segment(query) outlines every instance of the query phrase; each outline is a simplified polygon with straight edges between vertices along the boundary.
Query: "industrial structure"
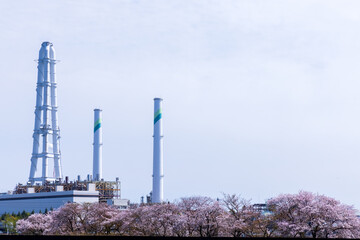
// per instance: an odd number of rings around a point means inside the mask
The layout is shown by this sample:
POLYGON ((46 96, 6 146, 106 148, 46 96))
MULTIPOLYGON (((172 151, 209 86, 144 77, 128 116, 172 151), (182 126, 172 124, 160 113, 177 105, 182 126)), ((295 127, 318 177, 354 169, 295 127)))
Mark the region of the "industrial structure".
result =
POLYGON ((55 51, 51 42, 43 42, 39 52, 38 67, 38 74, 36 92, 35 120, 33 138, 33 147, 29 180, 32 184, 38 181, 45 183, 45 181, 61 181, 62 177, 60 154, 59 144, 60 134, 57 117, 57 85, 55 75, 55 66, 56 62, 55 57, 55 51), (35 177, 37 170, 38 159, 42 159, 42 173, 41 177, 35 177), (48 166, 49 162, 52 158, 54 162, 54 175, 50 177, 48 166))
POLYGON ((0 193, 0 214, 12 212, 33 211, 38 212, 57 208, 69 202, 75 202, 79 203, 88 202, 102 202, 117 206, 121 209, 125 209, 129 207, 129 200, 121 198, 120 182, 118 177, 115 181, 104 181, 102 174, 102 112, 99 108, 94 110, 95 116, 93 154, 93 175, 88 174, 87 178, 82 181, 79 175, 77 179, 70 182, 68 177, 62 178, 60 149, 59 145, 60 133, 57 116, 57 101, 55 71, 55 51, 52 43, 48 42, 44 42, 41 46, 38 62, 38 74, 36 92, 35 123, 33 137, 33 148, 31 162, 29 181, 24 185, 19 183, 14 190, 7 193, 0 193), (42 159, 42 175, 36 177, 38 160, 42 159), (53 167, 55 171, 49 171, 49 162, 52 158, 54 162, 53 167), (53 172, 53 175, 48 174, 53 172))
POLYGON ((164 176, 163 171, 163 139, 162 116, 162 103, 163 99, 159 98, 154 98, 154 124, 153 147, 153 189, 151 195, 151 203, 159 203, 163 202, 164 195, 163 194, 163 180, 164 176))
POLYGON ((96 181, 100 181, 102 178, 102 130, 101 126, 102 116, 102 110, 98 109, 94 109, 94 133, 93 154, 93 180, 96 181))
POLYGON ((34 186, 19 186, 13 193, 9 194, 0 194, 0 214, 9 213, 16 213, 24 211, 29 212, 44 212, 47 210, 56 209, 69 202, 84 203, 94 203, 99 202, 99 192, 95 188, 95 184, 89 183, 84 189, 78 190, 69 189, 71 190, 66 190, 63 185, 58 185, 54 186, 54 191, 49 191, 53 188, 34 186), (20 194, 16 193, 21 189, 27 192, 20 194))

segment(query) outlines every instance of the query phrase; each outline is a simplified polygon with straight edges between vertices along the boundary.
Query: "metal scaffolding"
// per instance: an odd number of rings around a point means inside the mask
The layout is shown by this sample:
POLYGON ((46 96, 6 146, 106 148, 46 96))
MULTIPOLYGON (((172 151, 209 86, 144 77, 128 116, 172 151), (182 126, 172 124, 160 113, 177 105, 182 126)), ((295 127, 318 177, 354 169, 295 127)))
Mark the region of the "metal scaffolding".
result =
POLYGON ((91 183, 95 184, 95 190, 99 192, 99 202, 104 202, 106 203, 108 199, 120 199, 121 197, 120 181, 117 178, 116 181, 70 181, 70 183, 67 178, 64 182, 51 182, 47 181, 42 184, 34 184, 29 183, 28 185, 24 185, 19 183, 14 189, 13 194, 23 194, 30 193, 28 189, 31 188, 34 193, 47 192, 55 192, 57 186, 62 186, 64 191, 69 191, 73 190, 86 191, 88 188, 88 184, 91 183))

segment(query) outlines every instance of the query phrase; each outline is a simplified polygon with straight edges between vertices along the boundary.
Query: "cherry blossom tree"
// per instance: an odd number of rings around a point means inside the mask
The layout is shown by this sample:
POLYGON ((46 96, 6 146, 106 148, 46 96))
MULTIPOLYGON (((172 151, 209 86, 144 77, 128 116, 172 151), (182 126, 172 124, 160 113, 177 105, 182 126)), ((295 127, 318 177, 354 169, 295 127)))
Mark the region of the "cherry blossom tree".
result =
POLYGON ((178 222, 180 219, 181 213, 179 209, 176 205, 168 203, 169 204, 157 204, 150 206, 149 211, 150 209, 150 216, 148 217, 149 221, 153 227, 155 235, 158 236, 175 236, 181 234, 181 230, 180 232, 173 232, 177 230, 175 228, 179 228, 180 226, 178 222))
POLYGON ((114 226, 114 222, 113 220, 117 215, 120 211, 110 206, 105 203, 96 203, 94 204, 83 204, 82 207, 82 211, 85 216, 86 214, 86 220, 82 223, 86 233, 96 234, 100 233, 105 234, 110 234, 113 230, 114 226))
POLYGON ((50 224, 52 223, 52 219, 50 215, 40 214, 34 214, 25 219, 21 219, 17 221, 16 225, 16 229, 18 233, 25 234, 39 235, 43 234, 46 230, 50 228, 50 224))
POLYGON ((234 237, 238 237, 253 236, 255 235, 254 226, 253 222, 260 217, 260 213, 253 208, 249 201, 243 199, 239 196, 234 194, 232 195, 228 195, 224 194, 223 204, 228 211, 228 214, 225 221, 226 233, 227 233, 234 237))
POLYGON ((181 198, 179 202, 177 204, 181 211, 185 221, 183 226, 185 229, 186 234, 185 235, 190 237, 197 236, 198 236, 197 231, 197 223, 200 221, 198 212, 202 205, 207 204, 212 201, 210 198, 204 197, 190 197, 186 198, 181 198))
POLYGON ((188 198, 182 198, 178 204, 179 207, 183 215, 185 220, 184 225, 187 232, 187 236, 213 237, 218 236, 221 231, 223 227, 226 212, 224 210, 220 205, 219 202, 215 201, 210 198, 206 197, 190 197, 188 198))
POLYGON ((106 220, 103 224, 109 226, 111 226, 113 232, 118 235, 131 235, 134 231, 133 225, 132 223, 132 219, 131 215, 133 210, 122 210, 124 211, 119 211, 115 212, 115 215, 111 218, 106 220))
POLYGON ((68 203, 63 206, 49 213, 52 219, 52 223, 49 228, 45 233, 48 234, 74 234, 85 233, 84 223, 86 220, 87 215, 83 210, 83 205, 76 203, 68 203))
POLYGON ((69 203, 56 210, 49 213, 52 218, 52 223, 49 229, 46 233, 51 234, 79 234, 83 233, 90 234, 109 234, 114 231, 114 218, 118 215, 120 210, 118 210, 104 203, 87 203, 81 204, 73 203, 69 203))
POLYGON ((132 229, 132 235, 151 236, 172 236, 179 235, 176 233, 178 225, 179 216, 181 215, 179 210, 177 206, 173 204, 154 204, 152 205, 145 205, 133 210, 131 216, 130 214, 132 229))
POLYGON ((299 194, 291 194, 281 195, 268 201, 267 206, 270 214, 255 208, 250 202, 236 195, 225 195, 222 203, 206 197, 196 197, 182 198, 177 203, 141 205, 135 208, 127 210, 119 210, 105 204, 95 203, 87 203, 83 204, 69 203, 58 209, 46 214, 34 214, 23 220, 17 222, 17 232, 23 234, 64 234, 68 235, 75 234, 115 234, 125 236, 152 236, 207 237, 227 236, 240 237, 307 237, 338 238, 360 238, 360 223, 353 207, 341 204, 337 200, 321 195, 301 191, 299 194))
POLYGON ((286 237, 314 237, 331 238, 335 237, 340 238, 360 238, 360 223, 355 213, 353 207, 341 204, 340 202, 332 198, 307 192, 302 191, 297 194, 289 194, 281 195, 268 201, 267 203, 271 211, 272 211, 276 230, 279 235, 286 237))
POLYGON ((272 227, 272 215, 266 214, 252 205, 249 200, 243 199, 238 195, 234 195, 224 194, 223 204, 228 213, 228 214, 225 220, 225 226, 226 230, 223 236, 244 237, 271 237, 275 231, 272 227))

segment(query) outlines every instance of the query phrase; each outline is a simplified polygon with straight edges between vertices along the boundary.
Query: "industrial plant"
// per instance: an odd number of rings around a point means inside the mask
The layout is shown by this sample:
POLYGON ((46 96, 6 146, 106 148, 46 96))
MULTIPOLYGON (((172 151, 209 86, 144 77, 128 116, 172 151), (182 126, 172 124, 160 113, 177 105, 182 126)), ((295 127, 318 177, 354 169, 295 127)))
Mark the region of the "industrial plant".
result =
MULTIPOLYGON (((93 173, 87 175, 86 179, 81 179, 79 174, 76 181, 69 181, 68 177, 63 177, 60 146, 60 134, 57 109, 57 91, 56 70, 55 66, 57 62, 54 48, 52 43, 48 42, 43 42, 39 51, 36 93, 35 119, 33 137, 33 145, 29 178, 27 183, 16 185, 15 189, 6 193, 0 193, 0 214, 15 212, 38 212, 58 208, 69 202, 83 203, 87 202, 89 203, 102 202, 123 209, 128 209, 131 201, 121 198, 121 185, 118 177, 113 181, 109 181, 105 179, 102 173, 102 109, 94 109, 94 118, 93 161, 93 173), (41 161, 41 172, 38 167, 41 161)), ((153 171, 153 189, 147 202, 158 203, 162 203, 164 198, 163 189, 163 140, 162 117, 162 98, 154 98, 153 171)))

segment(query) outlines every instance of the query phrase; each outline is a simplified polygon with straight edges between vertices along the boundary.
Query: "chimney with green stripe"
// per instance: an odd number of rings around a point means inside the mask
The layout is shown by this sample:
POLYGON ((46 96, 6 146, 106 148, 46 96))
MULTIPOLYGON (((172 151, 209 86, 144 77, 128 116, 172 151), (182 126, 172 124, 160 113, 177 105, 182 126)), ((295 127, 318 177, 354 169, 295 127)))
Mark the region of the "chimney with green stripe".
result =
POLYGON ((94 133, 93 154, 93 181, 100 181, 102 178, 102 110, 98 109, 94 109, 94 133))
POLYGON ((154 98, 154 119, 153 152, 153 184, 152 197, 151 202, 155 203, 159 203, 163 202, 163 176, 164 178, 163 171, 163 140, 162 117, 162 98, 154 98))

